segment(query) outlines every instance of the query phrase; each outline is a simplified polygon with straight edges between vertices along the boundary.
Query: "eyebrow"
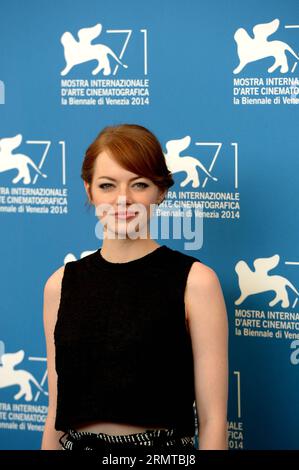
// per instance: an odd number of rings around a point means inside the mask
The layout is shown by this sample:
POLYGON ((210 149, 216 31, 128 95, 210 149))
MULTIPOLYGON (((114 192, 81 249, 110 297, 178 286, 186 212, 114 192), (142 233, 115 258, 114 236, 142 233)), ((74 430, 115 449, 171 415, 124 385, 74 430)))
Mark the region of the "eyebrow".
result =
MULTIPOLYGON (((105 178, 113 181, 117 181, 117 180, 111 177, 106 176, 102 176, 97 178, 98 179, 105 178)), ((144 177, 140 175, 135 177, 134 177, 129 180, 130 181, 132 181, 140 178, 144 178, 144 177)))

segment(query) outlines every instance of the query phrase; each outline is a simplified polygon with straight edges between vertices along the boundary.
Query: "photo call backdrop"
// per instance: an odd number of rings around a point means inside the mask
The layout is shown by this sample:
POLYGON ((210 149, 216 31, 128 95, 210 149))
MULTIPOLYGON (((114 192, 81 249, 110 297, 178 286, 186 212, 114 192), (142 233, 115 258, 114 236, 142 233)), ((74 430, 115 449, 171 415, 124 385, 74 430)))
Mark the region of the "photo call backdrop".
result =
POLYGON ((299 0, 252 0, 248 2, 233 0, 105 0, 2 0, 1 5, 0 56, 0 117, 1 305, 0 328, 0 449, 40 449, 48 402, 47 389, 46 350, 43 326, 43 288, 48 277, 63 264, 95 252, 102 244, 94 208, 86 209, 86 195, 80 173, 85 150, 102 128, 110 124, 135 123, 149 128, 161 142, 168 166, 173 173, 175 182, 157 213, 159 223, 170 218, 172 223, 190 220, 188 235, 162 232, 156 237, 157 242, 194 256, 215 270, 223 288, 229 321, 229 396, 228 419, 230 449, 299 449, 299 303, 298 191, 299 157, 298 109, 299 97, 299 0))

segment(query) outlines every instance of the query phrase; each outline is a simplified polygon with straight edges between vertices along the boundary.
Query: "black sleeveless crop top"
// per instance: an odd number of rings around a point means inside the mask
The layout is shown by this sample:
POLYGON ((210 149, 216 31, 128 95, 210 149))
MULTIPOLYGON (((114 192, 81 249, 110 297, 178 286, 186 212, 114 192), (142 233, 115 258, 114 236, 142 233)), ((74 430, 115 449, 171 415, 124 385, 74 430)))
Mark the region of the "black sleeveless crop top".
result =
POLYGON ((191 339, 186 327, 184 296, 187 277, 192 264, 199 259, 162 245, 143 257, 124 263, 111 262, 102 257, 100 249, 81 259, 66 263, 62 280, 60 301, 54 333, 55 347, 55 363, 57 375, 57 404, 55 429, 65 431, 81 423, 95 421, 105 421, 132 424, 148 427, 174 427, 184 435, 195 435, 195 397, 194 368, 191 339))

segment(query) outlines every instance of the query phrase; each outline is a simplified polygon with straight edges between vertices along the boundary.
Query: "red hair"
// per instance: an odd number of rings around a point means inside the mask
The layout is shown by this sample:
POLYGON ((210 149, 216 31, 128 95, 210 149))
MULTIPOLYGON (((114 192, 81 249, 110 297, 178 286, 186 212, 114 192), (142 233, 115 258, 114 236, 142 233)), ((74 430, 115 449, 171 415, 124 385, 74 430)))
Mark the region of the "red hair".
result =
POLYGON ((120 124, 122 125, 108 126, 104 128, 86 150, 81 172, 81 178, 91 185, 94 173, 95 162, 99 154, 105 150, 115 159, 120 166, 129 171, 148 178, 161 189, 167 189, 173 185, 174 181, 172 175, 167 166, 161 145, 155 135, 150 131, 142 126, 134 124, 120 124))

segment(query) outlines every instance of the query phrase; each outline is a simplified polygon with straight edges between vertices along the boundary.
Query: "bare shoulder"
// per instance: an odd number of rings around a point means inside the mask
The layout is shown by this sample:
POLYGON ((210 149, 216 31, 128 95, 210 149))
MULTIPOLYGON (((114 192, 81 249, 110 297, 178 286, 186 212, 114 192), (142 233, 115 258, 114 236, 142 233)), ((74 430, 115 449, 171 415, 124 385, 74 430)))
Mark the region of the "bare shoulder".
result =
POLYGON ((194 262, 191 267, 188 277, 187 282, 187 286, 191 288, 204 289, 208 287, 219 287, 219 280, 216 272, 212 268, 205 264, 201 262, 194 262))
POLYGON ((58 308, 60 302, 62 281, 64 273, 65 266, 63 265, 53 272, 47 280, 44 287, 44 314, 45 320, 49 321, 50 316, 54 320, 56 319, 58 308))
POLYGON ((45 284, 44 291, 49 294, 55 294, 55 292, 60 291, 62 279, 64 274, 64 270, 65 266, 63 265, 53 272, 47 280, 45 284))
POLYGON ((185 296, 185 302, 188 315, 190 316, 193 311, 197 315, 198 310, 202 309, 203 310, 208 307, 210 311, 211 305, 218 301, 223 302, 223 294, 219 279, 215 271, 209 266, 196 260, 192 265, 187 280, 185 296))
POLYGON ((190 318, 192 317, 197 318, 201 317, 204 318, 214 308, 224 311, 224 300, 222 288, 217 274, 211 267, 200 262, 194 262, 190 269, 187 281, 185 295, 185 302, 187 317, 190 318))
POLYGON ((64 272, 64 266, 62 266, 51 274, 47 280, 44 287, 43 317, 44 321, 44 326, 46 338, 48 355, 49 355, 52 347, 53 339, 53 333, 57 318, 61 295, 61 290, 62 280, 64 272))

